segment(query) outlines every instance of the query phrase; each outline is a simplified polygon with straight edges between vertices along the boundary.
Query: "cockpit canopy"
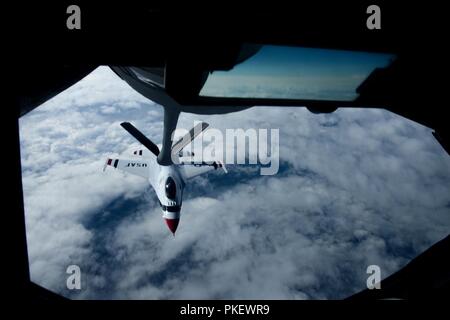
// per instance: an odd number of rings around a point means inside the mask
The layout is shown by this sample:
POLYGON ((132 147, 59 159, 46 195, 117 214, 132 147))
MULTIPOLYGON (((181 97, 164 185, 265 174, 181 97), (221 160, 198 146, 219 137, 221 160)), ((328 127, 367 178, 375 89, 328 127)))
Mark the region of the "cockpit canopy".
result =
POLYGON ((172 177, 168 177, 165 184, 165 191, 167 198, 172 199, 170 200, 175 200, 176 194, 176 184, 173 178, 172 177))

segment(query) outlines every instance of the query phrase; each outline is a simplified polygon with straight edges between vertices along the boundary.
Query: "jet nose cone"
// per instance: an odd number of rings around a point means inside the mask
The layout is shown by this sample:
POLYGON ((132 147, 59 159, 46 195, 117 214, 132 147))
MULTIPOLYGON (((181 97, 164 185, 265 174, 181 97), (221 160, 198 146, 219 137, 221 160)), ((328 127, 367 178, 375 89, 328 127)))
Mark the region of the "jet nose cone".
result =
POLYGON ((171 219, 165 218, 166 223, 170 231, 175 235, 175 233, 179 223, 179 218, 171 219))

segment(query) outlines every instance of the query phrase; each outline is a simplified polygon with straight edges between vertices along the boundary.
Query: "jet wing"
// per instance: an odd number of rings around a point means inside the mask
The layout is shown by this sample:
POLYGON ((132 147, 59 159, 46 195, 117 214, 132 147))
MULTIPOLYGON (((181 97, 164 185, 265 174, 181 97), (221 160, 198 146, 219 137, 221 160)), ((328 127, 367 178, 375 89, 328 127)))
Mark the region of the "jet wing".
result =
POLYGON ((113 167, 129 173, 135 175, 148 179, 149 177, 150 170, 149 166, 149 162, 144 160, 128 159, 116 159, 108 158, 103 169, 104 172, 107 166, 113 167))
POLYGON ((226 174, 227 170, 223 163, 219 161, 201 162, 202 163, 190 161, 182 161, 180 162, 181 170, 186 180, 205 173, 212 170, 216 170, 221 167, 226 174))

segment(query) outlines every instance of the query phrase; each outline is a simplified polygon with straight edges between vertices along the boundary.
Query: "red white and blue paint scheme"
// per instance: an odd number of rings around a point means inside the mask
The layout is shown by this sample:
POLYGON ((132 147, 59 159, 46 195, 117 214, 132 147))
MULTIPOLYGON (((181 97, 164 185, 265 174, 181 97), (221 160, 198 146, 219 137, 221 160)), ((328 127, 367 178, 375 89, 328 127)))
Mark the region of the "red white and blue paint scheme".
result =
POLYGON ((214 169, 222 168, 225 173, 227 172, 223 163, 215 161, 207 161, 197 162, 193 161, 194 154, 183 150, 183 148, 193 141, 197 135, 206 130, 209 125, 203 122, 198 124, 172 146, 171 150, 172 156, 171 155, 172 163, 162 165, 158 159, 160 147, 156 145, 147 138, 141 132, 128 122, 124 122, 120 125, 147 148, 133 151, 133 156, 128 159, 121 158, 117 159, 108 158, 103 169, 104 170, 109 166, 145 178, 155 191, 162 209, 162 215, 170 231, 175 235, 179 222, 183 196, 183 191, 187 181, 189 179, 214 169))

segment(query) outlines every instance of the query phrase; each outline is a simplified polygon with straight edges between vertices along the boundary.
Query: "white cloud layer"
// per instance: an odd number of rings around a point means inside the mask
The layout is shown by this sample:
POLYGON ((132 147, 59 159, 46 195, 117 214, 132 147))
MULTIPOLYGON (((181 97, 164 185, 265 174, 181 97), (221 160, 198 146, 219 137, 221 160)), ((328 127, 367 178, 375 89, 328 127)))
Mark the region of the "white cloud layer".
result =
POLYGON ((204 116, 181 114, 179 126, 190 130, 194 120, 205 120, 214 128, 280 128, 280 172, 274 176, 259 176, 259 168, 252 166, 230 166, 228 176, 214 172, 196 178, 186 187, 180 226, 174 239, 166 229, 152 189, 140 178, 112 170, 101 172, 106 157, 121 155, 139 147, 138 143, 119 126, 121 121, 130 121, 157 143, 161 143, 162 123, 162 108, 139 95, 108 68, 102 66, 72 87, 20 119, 21 150, 27 235, 31 277, 35 282, 71 298, 196 299, 318 299, 341 298, 365 288, 367 265, 376 264, 381 267, 383 278, 398 270, 414 257, 448 234, 450 225, 450 159, 434 139, 429 129, 382 110, 339 110, 329 115, 315 115, 302 108, 253 108, 235 114, 204 116), (72 264, 80 265, 82 275, 82 290, 74 292, 66 288, 66 267, 72 264))

